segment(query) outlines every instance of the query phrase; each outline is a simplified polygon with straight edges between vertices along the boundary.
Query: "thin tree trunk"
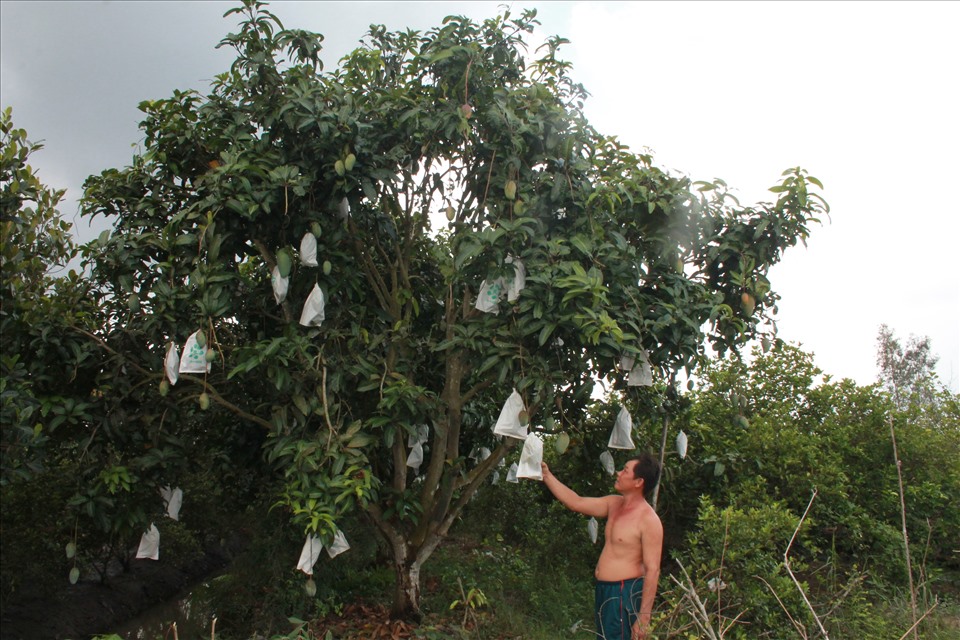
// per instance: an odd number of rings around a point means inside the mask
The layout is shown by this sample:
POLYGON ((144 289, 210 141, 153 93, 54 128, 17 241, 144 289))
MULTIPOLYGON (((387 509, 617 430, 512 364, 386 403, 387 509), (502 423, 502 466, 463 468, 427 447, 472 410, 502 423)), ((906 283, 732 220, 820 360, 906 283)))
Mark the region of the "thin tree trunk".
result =
POLYGON ((652 499, 652 506, 656 511, 659 492, 663 476, 663 469, 665 458, 665 452, 670 424, 670 416, 669 413, 664 416, 664 420, 659 458, 659 461, 661 481, 656 485, 652 499))
POLYGON ((918 621, 917 612, 916 596, 913 583, 912 572, 912 566, 909 548, 909 544, 906 519, 906 511, 902 476, 901 463, 898 453, 893 422, 892 418, 888 418, 890 428, 895 464, 897 469, 899 493, 901 506, 902 532, 904 544, 906 565, 911 602, 914 639, 919 640, 918 630, 915 628, 918 621))

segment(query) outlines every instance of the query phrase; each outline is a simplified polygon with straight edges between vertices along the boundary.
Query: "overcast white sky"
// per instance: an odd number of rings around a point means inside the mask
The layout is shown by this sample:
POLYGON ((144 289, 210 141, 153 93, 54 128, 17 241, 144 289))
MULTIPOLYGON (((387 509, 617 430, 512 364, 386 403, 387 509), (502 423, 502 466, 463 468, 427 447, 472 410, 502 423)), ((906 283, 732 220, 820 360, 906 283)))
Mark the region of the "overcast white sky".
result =
MULTIPOLYGON (((876 381, 875 341, 879 325, 886 322, 904 341, 911 335, 930 336, 943 382, 960 391, 960 206, 955 196, 960 172, 960 64, 960 2, 512 2, 513 12, 536 6, 542 25, 535 38, 558 34, 573 41, 563 51, 574 66, 573 76, 592 93, 586 112, 595 126, 638 150, 651 149, 659 166, 700 179, 722 178, 737 191, 743 204, 773 199, 766 191, 787 167, 801 166, 823 181, 832 219, 813 229, 808 248, 793 248, 771 274, 772 285, 781 294, 779 336, 814 353, 817 365, 835 378, 849 377, 864 385, 876 381)), ((140 139, 138 102, 170 96, 174 88, 206 91, 213 76, 229 68, 231 51, 213 48, 238 22, 221 14, 239 2, 0 1, 0 105, 13 107, 14 122, 46 146, 31 162, 47 185, 69 190, 61 210, 73 220, 82 183, 88 175, 128 164, 140 139)), ((427 30, 452 13, 481 19, 495 15, 502 2, 274 2, 269 7, 288 26, 324 33, 327 68, 358 43, 370 24, 427 30)), ((97 231, 80 228, 81 240, 91 239, 97 231)))

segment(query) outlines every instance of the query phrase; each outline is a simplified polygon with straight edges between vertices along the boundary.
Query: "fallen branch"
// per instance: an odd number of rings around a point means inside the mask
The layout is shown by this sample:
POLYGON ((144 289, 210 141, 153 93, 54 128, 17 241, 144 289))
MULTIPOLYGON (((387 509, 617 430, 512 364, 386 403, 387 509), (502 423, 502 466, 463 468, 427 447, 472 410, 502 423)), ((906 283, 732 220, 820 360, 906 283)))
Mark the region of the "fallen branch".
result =
POLYGON ((898 640, 903 640, 912 632, 916 635, 916 628, 925 617, 931 613, 936 606, 940 603, 936 599, 933 604, 920 618, 916 620, 913 624, 898 640))

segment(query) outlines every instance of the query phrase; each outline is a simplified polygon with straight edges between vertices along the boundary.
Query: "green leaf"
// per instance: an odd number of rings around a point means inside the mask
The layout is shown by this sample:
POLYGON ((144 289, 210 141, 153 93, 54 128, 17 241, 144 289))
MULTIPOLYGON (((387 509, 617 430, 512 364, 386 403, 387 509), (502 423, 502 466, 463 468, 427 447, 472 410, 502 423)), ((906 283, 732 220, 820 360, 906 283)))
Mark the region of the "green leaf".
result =
POLYGON ((591 256, 592 254, 591 248, 589 243, 585 237, 578 234, 570 238, 570 243, 575 247, 582 253, 587 256, 591 256))
POLYGON ((375 442, 375 438, 367 434, 362 434, 362 433, 354 436, 346 446, 353 449, 365 447, 375 442))
POLYGON ((540 332, 538 338, 538 342, 541 347, 545 344, 554 330, 556 329, 557 325, 556 323, 548 323, 543 326, 540 332))

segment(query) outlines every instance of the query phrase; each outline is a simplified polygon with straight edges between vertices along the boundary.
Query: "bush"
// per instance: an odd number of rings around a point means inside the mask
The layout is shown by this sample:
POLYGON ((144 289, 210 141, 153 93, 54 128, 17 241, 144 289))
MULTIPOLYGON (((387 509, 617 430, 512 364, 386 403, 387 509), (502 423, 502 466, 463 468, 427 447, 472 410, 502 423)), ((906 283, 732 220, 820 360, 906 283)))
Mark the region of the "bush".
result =
MULTIPOLYGON (((796 633, 778 601, 782 601, 792 618, 809 629, 812 619, 801 597, 782 563, 783 554, 800 519, 779 503, 753 505, 743 508, 732 506, 721 509, 705 496, 701 501, 697 530, 688 536, 687 549, 678 555, 678 560, 690 575, 691 586, 681 573, 674 572, 671 583, 662 582, 662 601, 658 608, 666 612, 661 617, 671 629, 688 624, 692 613, 680 584, 695 590, 709 615, 707 620, 700 619, 700 624, 708 624, 715 630, 737 621, 727 633, 728 638, 793 637, 796 633)), ((804 569, 804 563, 796 557, 801 554, 805 536, 798 536, 791 553, 790 560, 795 573, 804 569)))

